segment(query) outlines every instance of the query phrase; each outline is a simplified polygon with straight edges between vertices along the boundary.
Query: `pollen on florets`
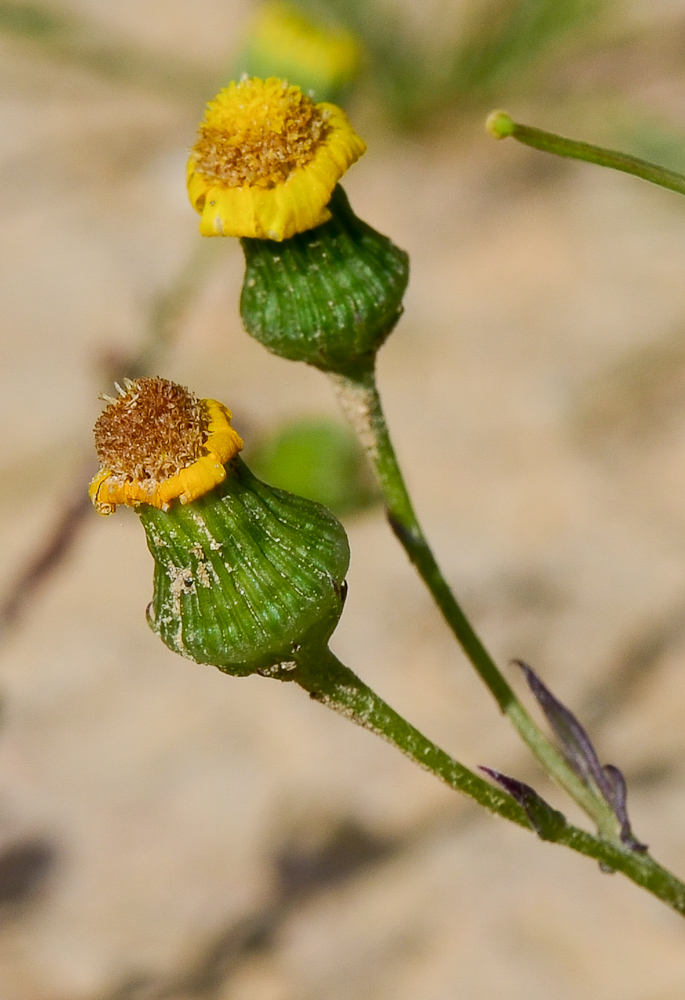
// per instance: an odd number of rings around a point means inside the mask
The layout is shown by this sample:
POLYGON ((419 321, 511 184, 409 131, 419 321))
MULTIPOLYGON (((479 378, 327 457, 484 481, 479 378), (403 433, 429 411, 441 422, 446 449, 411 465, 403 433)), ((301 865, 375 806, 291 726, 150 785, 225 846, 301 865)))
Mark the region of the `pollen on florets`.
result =
POLYGON ((95 445, 101 464, 115 475, 135 480, 162 480, 175 475, 200 458, 207 433, 207 421, 206 412, 199 399, 183 386, 161 378, 144 377, 134 381, 126 380, 123 387, 117 386, 119 398, 111 401, 95 423, 95 445))
POLYGON ((119 398, 104 397, 110 404, 96 422, 95 437, 101 467, 89 486, 89 495, 99 514, 112 514, 118 504, 136 507, 144 503, 166 511, 176 498, 183 505, 200 498, 224 481, 227 475, 227 465, 243 447, 242 439, 231 425, 231 413, 226 406, 213 399, 198 399, 184 387, 160 378, 141 378, 135 381, 125 380, 123 388, 117 384, 119 398))
POLYGON ((325 223, 331 216, 327 206, 342 174, 364 153, 366 145, 355 133, 345 113, 333 103, 315 103, 298 88, 274 77, 265 80, 247 77, 222 89, 207 106, 198 141, 191 151, 187 167, 188 192, 191 203, 201 216, 200 231, 204 236, 226 236, 281 241, 325 223))
POLYGON ((233 83, 208 104, 206 121, 200 126, 200 136, 193 149, 195 171, 231 187, 253 186, 270 188, 286 180, 296 167, 303 167, 313 159, 318 147, 325 138, 328 130, 325 111, 318 107, 296 87, 274 78, 266 81, 246 79, 233 83))

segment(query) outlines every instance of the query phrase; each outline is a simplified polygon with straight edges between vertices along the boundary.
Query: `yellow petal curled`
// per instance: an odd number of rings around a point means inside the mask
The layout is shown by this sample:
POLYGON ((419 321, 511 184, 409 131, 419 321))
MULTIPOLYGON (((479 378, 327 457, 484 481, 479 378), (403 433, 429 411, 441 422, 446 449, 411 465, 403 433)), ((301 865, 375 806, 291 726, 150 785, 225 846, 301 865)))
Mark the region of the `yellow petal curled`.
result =
POLYGON ((366 146, 353 130, 343 110, 330 103, 315 104, 297 88, 275 78, 264 80, 253 78, 230 84, 208 104, 206 117, 188 163, 188 190, 191 203, 201 215, 200 232, 207 236, 236 236, 280 241, 326 222, 331 217, 326 207, 341 176, 364 153, 366 146))
POLYGON ((118 504, 133 506, 143 503, 165 510, 175 498, 184 505, 204 495, 226 478, 225 464, 243 448, 243 441, 231 425, 231 413, 223 404, 211 399, 198 400, 183 387, 159 378, 142 378, 126 382, 119 399, 112 400, 96 424, 96 446, 103 466, 90 484, 89 494, 97 512, 107 515, 113 512, 118 504))

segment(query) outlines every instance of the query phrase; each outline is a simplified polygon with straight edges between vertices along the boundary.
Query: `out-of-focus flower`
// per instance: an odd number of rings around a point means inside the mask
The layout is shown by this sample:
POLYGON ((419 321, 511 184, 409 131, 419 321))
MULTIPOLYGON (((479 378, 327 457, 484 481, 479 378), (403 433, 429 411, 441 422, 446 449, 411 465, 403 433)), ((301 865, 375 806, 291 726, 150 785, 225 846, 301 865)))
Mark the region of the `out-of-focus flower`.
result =
POLYGON ((297 85, 305 92, 316 96, 320 100, 334 100, 341 89, 351 82, 358 71, 362 60, 362 49, 354 34, 348 29, 338 24, 312 20, 294 5, 276 0, 263 6, 254 20, 239 66, 251 76, 264 77, 277 76, 297 85))
POLYGON ((281 241, 326 222, 331 216, 327 206, 339 178, 365 152, 366 144, 357 136, 343 111, 333 104, 312 102, 299 88, 276 78, 246 78, 223 89, 207 106, 206 116, 188 162, 188 190, 191 203, 201 215, 200 232, 207 236, 235 236, 281 241))

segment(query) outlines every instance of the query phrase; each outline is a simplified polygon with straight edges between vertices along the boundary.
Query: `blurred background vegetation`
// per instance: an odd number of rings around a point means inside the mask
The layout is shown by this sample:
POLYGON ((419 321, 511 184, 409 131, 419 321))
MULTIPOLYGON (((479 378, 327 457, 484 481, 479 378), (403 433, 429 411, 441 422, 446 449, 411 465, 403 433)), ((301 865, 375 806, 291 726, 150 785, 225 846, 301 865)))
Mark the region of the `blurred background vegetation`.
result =
MULTIPOLYGON (((17 0, 0 0, 0 36, 26 58, 84 70, 94 78, 160 95, 194 115, 210 94, 243 73, 286 76, 322 99, 334 99, 351 106, 362 131, 369 128, 411 137, 427 150, 432 142, 472 142, 492 104, 516 105, 518 116, 581 135, 589 141, 618 146, 676 169, 685 169, 685 116, 666 103, 657 86, 659 79, 682 79, 685 68, 677 30, 667 32, 620 0, 436 0, 418 11, 410 5, 379 0, 306 0, 266 3, 241 12, 239 37, 227 39, 226 58, 200 59, 196 53, 158 52, 99 19, 97 8, 86 3, 24 3, 17 0)), ((277 442, 261 441, 259 453, 260 474, 287 488, 293 486, 347 514, 373 502, 373 492, 354 470, 362 467, 360 455, 349 464, 356 445, 341 424, 329 422, 327 432, 319 417, 311 426, 299 419, 295 428, 276 429, 277 442), (323 462, 327 472, 307 472, 307 467, 323 462), (278 459, 287 439, 288 462, 278 459), (301 469, 292 475, 283 471, 286 466, 301 469), (297 446, 298 434, 303 434, 301 455, 297 446)), ((147 333, 134 356, 119 360, 128 375, 142 374, 158 364, 173 342, 175 324, 201 285, 212 255, 201 248, 182 269, 179 279, 150 303, 147 333)), ((528 166, 539 179, 560 166, 533 157, 528 166)), ((108 375, 119 376, 118 362, 108 375)))
POLYGON ((678 1000, 683 994, 682 931, 629 888, 495 827, 388 751, 292 699, 286 686, 233 683, 172 657, 144 628, 151 569, 133 518, 95 519, 84 495, 94 462, 89 430, 113 379, 155 372, 227 402, 249 447, 248 460, 268 481, 323 501, 345 516, 353 551, 349 599, 336 643, 372 685, 457 756, 527 776, 528 761, 469 674, 384 524, 366 468, 321 376, 270 357, 240 331, 237 307, 243 263, 236 241, 200 240, 183 188, 183 165, 206 100, 243 71, 302 73, 304 85, 344 103, 370 151, 348 176, 355 210, 411 251, 413 272, 405 317, 381 354, 381 384, 400 454, 435 551, 498 658, 529 657, 628 773, 636 830, 672 868, 683 870, 685 602, 685 323, 683 207, 674 195, 489 139, 482 124, 492 107, 503 107, 523 121, 685 169, 685 9, 675 0, 305 0, 289 8, 289 41, 274 45, 273 8, 244 0, 76 0, 30 3, 0 1, 0 291, 0 490, 2 547, 0 777, 0 995, 3 1000, 350 1000, 448 1000, 464 998, 678 1000), (314 58, 311 46, 329 31, 336 41, 314 58))

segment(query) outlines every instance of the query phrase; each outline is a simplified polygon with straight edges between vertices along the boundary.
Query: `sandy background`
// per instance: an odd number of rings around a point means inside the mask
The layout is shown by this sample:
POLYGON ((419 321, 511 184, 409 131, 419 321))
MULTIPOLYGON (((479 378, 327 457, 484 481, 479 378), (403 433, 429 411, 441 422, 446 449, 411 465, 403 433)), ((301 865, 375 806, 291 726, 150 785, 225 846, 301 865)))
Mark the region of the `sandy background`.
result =
MULTIPOLYGON (((257 678, 237 680, 168 653, 144 624, 152 566, 136 516, 80 517, 82 486, 95 467, 89 431, 114 372, 155 344, 155 372, 230 404, 240 433, 257 436, 291 418, 337 412, 323 376, 272 357, 242 333, 236 311, 243 263, 235 241, 201 241, 184 192, 184 161, 204 104, 231 64, 254 8, 234 0, 73 0, 47 9, 74 18, 58 47, 12 29, 14 5, 0 3, 0 536, 4 608, 0 674, 0 1000, 443 1000, 505 997, 509 1000, 680 1000, 685 991, 685 941, 681 919, 624 880, 479 812, 376 739, 310 703, 300 691, 257 678), (122 67, 103 69, 102 51, 128 52, 122 67)), ((485 135, 481 122, 491 105, 563 132, 685 161, 685 9, 679 2, 618 2, 548 54, 531 74, 482 97, 458 96, 418 132, 394 129, 373 86, 353 100, 350 113, 370 147, 345 184, 357 213, 411 252, 413 272, 404 319, 380 357, 379 375, 394 436, 421 518, 449 577, 498 660, 526 657, 590 726, 603 758, 625 768, 634 828, 664 864, 685 872, 685 208, 679 196, 591 167, 561 163, 485 135)), ((576 819, 505 726, 458 651, 376 509, 348 522, 352 551, 349 600, 333 645, 338 655, 426 733, 469 765, 488 764, 528 780, 576 819)), ((442 16, 459 24, 460 5, 435 3, 412 31, 434 38, 442 16)))

